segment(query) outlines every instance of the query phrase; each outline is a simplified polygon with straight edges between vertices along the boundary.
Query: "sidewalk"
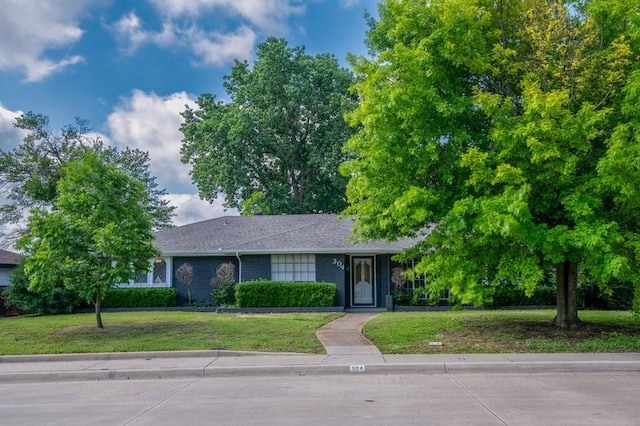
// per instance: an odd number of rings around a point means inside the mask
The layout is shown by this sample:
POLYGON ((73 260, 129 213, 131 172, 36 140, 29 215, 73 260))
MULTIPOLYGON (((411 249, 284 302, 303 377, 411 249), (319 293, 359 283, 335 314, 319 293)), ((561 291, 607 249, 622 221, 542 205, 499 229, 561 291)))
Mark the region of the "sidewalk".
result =
POLYGON ((367 313, 350 313, 319 329, 317 335, 327 351, 327 355, 316 355, 289 353, 264 353, 215 350, 195 351, 77 354, 17 356, 0 356, 0 382, 31 382, 93 380, 215 377, 247 375, 376 374, 436 374, 486 372, 640 371, 640 353, 516 354, 474 354, 384 355, 361 334, 362 325, 377 314, 367 313))

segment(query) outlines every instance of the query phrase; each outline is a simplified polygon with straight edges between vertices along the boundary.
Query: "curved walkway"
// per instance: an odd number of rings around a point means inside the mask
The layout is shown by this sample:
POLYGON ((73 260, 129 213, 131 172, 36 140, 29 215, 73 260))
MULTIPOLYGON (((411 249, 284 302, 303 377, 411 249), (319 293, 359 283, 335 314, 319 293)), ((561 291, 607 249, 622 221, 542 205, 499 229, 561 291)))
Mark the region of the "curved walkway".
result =
POLYGON ((316 335, 325 348, 327 355, 322 364, 339 364, 352 363, 363 364, 380 362, 384 362, 384 358, 378 348, 362 334, 362 326, 380 313, 375 312, 361 312, 357 313, 348 313, 344 316, 321 327, 316 331, 316 335))

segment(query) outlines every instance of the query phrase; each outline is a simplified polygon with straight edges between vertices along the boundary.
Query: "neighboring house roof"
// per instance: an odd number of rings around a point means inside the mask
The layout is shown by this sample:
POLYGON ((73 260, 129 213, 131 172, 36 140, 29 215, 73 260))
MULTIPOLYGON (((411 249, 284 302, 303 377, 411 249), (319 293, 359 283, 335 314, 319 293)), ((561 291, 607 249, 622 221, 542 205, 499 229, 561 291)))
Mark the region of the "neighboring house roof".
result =
POLYGON ((9 251, 3 250, 0 249, 0 267, 15 267, 18 263, 18 262, 21 257, 21 255, 9 251))
POLYGON ((353 220, 341 219, 335 214, 308 214, 306 215, 267 215, 245 216, 227 216, 163 230, 156 232, 156 246, 165 255, 220 255, 282 253, 289 252, 328 253, 398 253, 404 249, 412 246, 419 240, 409 239, 394 242, 376 241, 361 243, 352 243, 348 238, 352 236, 353 220))

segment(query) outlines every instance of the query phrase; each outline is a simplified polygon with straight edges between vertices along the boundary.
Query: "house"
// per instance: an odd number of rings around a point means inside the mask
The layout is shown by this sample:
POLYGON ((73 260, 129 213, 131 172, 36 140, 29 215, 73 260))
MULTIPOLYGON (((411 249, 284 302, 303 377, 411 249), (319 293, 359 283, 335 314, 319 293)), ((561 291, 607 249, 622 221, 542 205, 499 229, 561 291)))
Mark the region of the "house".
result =
POLYGON ((178 289, 181 300, 186 300, 187 288, 176 280, 176 270, 186 263, 193 267, 193 281, 190 291, 193 298, 200 303, 210 303, 211 282, 219 277, 222 264, 233 265, 224 270, 233 272, 235 283, 252 280, 307 281, 322 281, 336 283, 338 290, 337 305, 347 308, 381 308, 388 307, 391 292, 392 256, 415 244, 415 240, 404 240, 396 242, 377 241, 361 243, 350 242, 354 222, 331 214, 309 214, 305 215, 277 215, 227 216, 164 230, 157 232, 155 245, 163 255, 153 261, 153 266, 147 274, 140 274, 132 286, 173 287, 178 289))
MULTIPOLYGON (((14 269, 15 269, 21 257, 20 255, 12 252, 0 249, 0 296, 9 283, 9 277, 14 269)), ((15 315, 19 313, 18 309, 14 306, 5 307, 4 299, 0 297, 0 316, 15 315)))

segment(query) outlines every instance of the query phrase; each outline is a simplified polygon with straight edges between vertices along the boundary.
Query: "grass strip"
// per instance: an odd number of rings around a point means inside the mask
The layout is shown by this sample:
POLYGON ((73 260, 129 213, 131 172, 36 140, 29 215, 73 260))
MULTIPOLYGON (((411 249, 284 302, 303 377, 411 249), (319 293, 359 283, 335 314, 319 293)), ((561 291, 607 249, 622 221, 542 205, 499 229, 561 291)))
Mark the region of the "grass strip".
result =
POLYGON ((0 355, 111 352, 194 350, 219 349, 245 351, 288 352, 321 354, 326 352, 314 334, 320 326, 343 315, 338 313, 260 314, 245 315, 180 312, 103 312, 104 329, 96 328, 94 314, 7 317, 0 319, 0 355))
POLYGON ((635 352, 640 350, 640 325, 628 311, 581 311, 579 316, 586 323, 578 329, 563 329, 550 325, 556 311, 544 310, 471 311, 382 313, 364 326, 364 333, 384 354, 472 353, 518 353, 601 352, 635 352), (444 346, 430 346, 429 342, 441 342, 444 346))

